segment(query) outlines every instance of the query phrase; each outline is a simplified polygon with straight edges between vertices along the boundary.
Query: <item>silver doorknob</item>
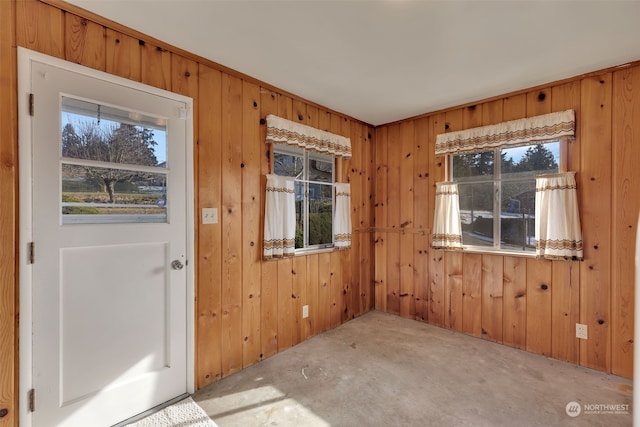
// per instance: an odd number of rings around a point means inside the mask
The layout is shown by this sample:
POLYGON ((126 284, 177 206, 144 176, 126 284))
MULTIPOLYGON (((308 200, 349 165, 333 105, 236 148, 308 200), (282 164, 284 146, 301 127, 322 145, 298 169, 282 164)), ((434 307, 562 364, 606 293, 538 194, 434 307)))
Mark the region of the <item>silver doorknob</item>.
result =
POLYGON ((179 260, 173 260, 171 263, 171 265, 172 269, 177 270, 181 270, 183 267, 183 263, 179 260))

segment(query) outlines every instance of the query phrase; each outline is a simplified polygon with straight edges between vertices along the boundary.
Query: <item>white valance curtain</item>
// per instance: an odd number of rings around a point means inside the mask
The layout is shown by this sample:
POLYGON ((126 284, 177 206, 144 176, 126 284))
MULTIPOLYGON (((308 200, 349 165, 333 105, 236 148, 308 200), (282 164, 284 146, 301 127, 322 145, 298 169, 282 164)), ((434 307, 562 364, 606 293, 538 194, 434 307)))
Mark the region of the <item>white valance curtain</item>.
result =
POLYGON ((575 171, 555 174, 543 175, 536 177, 536 188, 535 207, 536 211, 535 230, 536 255, 541 258, 550 259, 564 259, 583 260, 583 245, 577 199, 575 171))
POLYGON ((460 152, 481 151, 498 147, 523 145, 566 138, 573 138, 575 134, 575 113, 572 109, 567 111, 553 113, 517 120, 509 121, 497 124, 437 135, 435 150, 436 156, 460 153, 460 152))
POLYGON ((296 229, 295 206, 295 198, 294 181, 292 177, 287 177, 270 174, 267 176, 265 206, 264 231, 263 253, 264 259, 280 258, 294 255, 295 251, 295 233, 296 229))
POLYGON ((335 197, 334 232, 334 246, 340 249, 346 249, 351 247, 351 236, 352 232, 351 215, 351 208, 350 187, 350 183, 335 183, 335 197))
POLYGON ((432 237, 432 247, 436 249, 452 249, 457 250, 462 249, 462 232, 460 216, 458 185, 454 182, 440 182, 436 184, 436 193, 434 223, 432 237))
POLYGON ((351 143, 349 138, 324 131, 302 124, 271 115, 266 116, 267 128, 266 143, 278 143, 291 145, 310 150, 346 158, 351 158, 351 143))

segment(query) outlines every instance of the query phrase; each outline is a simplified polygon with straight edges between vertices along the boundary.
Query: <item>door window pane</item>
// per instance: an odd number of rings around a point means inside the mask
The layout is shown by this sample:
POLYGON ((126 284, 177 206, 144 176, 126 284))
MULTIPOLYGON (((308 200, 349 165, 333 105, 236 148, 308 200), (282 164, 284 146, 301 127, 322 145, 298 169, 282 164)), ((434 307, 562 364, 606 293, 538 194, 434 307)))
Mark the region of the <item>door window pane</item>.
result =
POLYGON ((61 141, 62 157, 105 162, 160 167, 166 167, 167 154, 166 143, 166 118, 153 118, 137 112, 130 112, 81 100, 67 97, 62 97, 62 136, 61 141))
POLYGON ((64 224, 90 223, 167 222, 167 144, 166 119, 129 111, 69 97, 62 97, 61 137, 60 141, 61 157, 61 212, 64 224))
POLYGON ((166 174, 149 173, 122 169, 114 169, 86 166, 62 164, 62 191, 61 206, 64 224, 89 223, 156 222, 166 222, 167 216, 166 185, 166 174))

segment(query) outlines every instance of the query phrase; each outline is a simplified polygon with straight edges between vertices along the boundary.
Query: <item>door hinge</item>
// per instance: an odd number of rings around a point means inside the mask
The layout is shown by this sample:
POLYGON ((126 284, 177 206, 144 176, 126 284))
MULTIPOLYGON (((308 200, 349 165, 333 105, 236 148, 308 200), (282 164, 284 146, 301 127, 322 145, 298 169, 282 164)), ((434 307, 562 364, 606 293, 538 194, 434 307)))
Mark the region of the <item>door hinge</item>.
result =
POLYGON ((30 412, 35 412, 35 389, 30 389, 28 393, 28 408, 30 412))
POLYGON ((29 114, 30 116, 34 116, 34 95, 35 94, 31 93, 29 95, 29 114))
POLYGON ((27 263, 30 264, 34 264, 35 260, 35 243, 30 241, 27 245, 27 263))

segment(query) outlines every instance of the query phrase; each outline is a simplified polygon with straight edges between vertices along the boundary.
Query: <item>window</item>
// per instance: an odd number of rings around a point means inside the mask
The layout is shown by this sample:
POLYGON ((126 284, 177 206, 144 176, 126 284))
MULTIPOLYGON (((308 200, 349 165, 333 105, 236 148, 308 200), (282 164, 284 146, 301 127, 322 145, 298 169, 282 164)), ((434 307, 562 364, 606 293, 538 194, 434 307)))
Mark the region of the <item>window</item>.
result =
POLYGON ((280 144, 274 147, 274 174, 284 176, 294 177, 295 183, 296 227, 295 249, 313 249, 333 247, 333 222, 334 199, 333 195, 334 173, 334 156, 280 144))
POLYGON ((458 183, 460 211, 463 237, 463 246, 470 249, 510 251, 515 252, 535 252, 535 175, 558 172, 560 163, 560 141, 506 148, 493 148, 486 151, 456 154, 451 155, 451 178, 458 183))

